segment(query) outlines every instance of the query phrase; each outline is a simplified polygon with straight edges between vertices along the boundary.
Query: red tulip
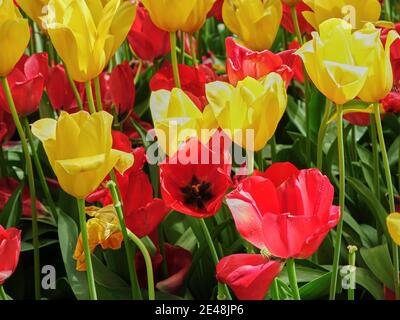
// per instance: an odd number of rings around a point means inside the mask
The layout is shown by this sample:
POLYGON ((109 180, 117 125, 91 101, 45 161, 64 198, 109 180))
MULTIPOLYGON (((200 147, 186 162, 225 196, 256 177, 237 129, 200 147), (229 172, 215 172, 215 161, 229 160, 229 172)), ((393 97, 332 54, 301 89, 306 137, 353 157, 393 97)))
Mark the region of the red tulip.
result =
MULTIPOLYGON (((185 65, 179 65, 179 72, 181 83, 181 87, 189 97, 190 97, 200 110, 203 110, 207 104, 205 89, 206 82, 214 81, 210 75, 214 72, 207 66, 192 67, 185 65)), ((150 82, 150 87, 151 91, 155 91, 163 89, 168 90, 172 90, 175 86, 173 75, 172 67, 167 61, 163 66, 152 78, 150 82)))
POLYGON ((383 107, 386 113, 387 112, 400 113, 400 93, 397 91, 393 91, 389 93, 387 97, 384 98, 381 102, 383 107))
POLYGON ((355 112, 353 113, 349 113, 344 115, 344 119, 348 121, 350 124, 358 126, 369 126, 370 124, 370 114, 361 112, 355 112))
POLYGON ((217 156, 215 152, 195 139, 190 139, 170 158, 160 164, 160 177, 162 197, 168 206, 179 212, 196 217, 207 217, 215 214, 221 206, 224 195, 231 183, 230 177, 231 167, 227 158, 222 155, 218 161, 211 161, 217 156))
POLYGON ((0 224, 0 285, 3 285, 5 281, 11 276, 17 267, 20 254, 21 246, 21 231, 15 228, 4 229, 0 224))
MULTIPOLYGON (((2 210, 5 206, 12 195, 19 186, 20 182, 12 178, 9 177, 0 179, 0 210, 2 210)), ((22 193, 22 216, 27 217, 32 217, 31 204, 31 200, 29 190, 27 186, 24 186, 22 193)), ((45 209, 42 203, 38 200, 36 200, 36 207, 38 214, 42 215, 45 213, 45 209)))
POLYGON ((244 238, 258 248, 266 248, 274 256, 282 258, 308 258, 316 251, 330 229, 336 225, 339 219, 339 207, 332 205, 334 194, 334 189, 328 178, 322 175, 317 169, 295 170, 287 163, 278 163, 273 165, 264 173, 264 177, 260 176, 247 177, 234 191, 227 195, 227 203, 232 213, 237 229, 244 238))
POLYGON ((140 126, 148 132, 149 132, 153 130, 153 126, 149 123, 141 119, 138 115, 133 112, 132 112, 128 120, 124 122, 123 127, 123 132, 132 140, 136 140, 141 141, 141 137, 137 130, 136 129, 132 124, 131 119, 135 121, 140 124, 140 126))
POLYGON ((215 19, 219 22, 223 22, 222 12, 222 8, 224 1, 225 0, 216 0, 216 1, 213 6, 209 13, 208 12, 208 17, 215 17, 215 19))
MULTIPOLYGON (((17 111, 21 115, 26 115, 36 111, 41 100, 48 73, 48 60, 47 53, 38 53, 29 57, 24 55, 17 64, 7 78, 17 111)), ((3 89, 1 87, 0 92, 0 107, 6 112, 10 113, 10 109, 3 89)))
MULTIPOLYGON (((156 286, 159 291, 172 294, 178 294, 184 283, 185 278, 192 264, 192 256, 190 252, 183 248, 165 243, 164 245, 166 264, 167 262, 167 270, 168 276, 164 279, 162 276, 161 264, 162 266, 163 256, 157 252, 152 258, 152 261, 156 286)), ((146 269, 143 257, 139 251, 135 258, 136 268, 140 285, 143 288, 147 288, 147 280, 146 269)))
MULTIPOLYGON (((119 131, 113 130, 112 133, 112 140, 113 138, 112 148, 118 150, 128 153, 132 153, 132 144, 128 136, 123 133, 119 131)), ((135 159, 134 165, 136 165, 137 159, 135 159)))
POLYGON ((125 61, 121 64, 115 67, 112 71, 110 78, 110 92, 112 100, 117 109, 119 113, 123 113, 128 111, 132 109, 134 105, 135 101, 135 91, 134 76, 131 68, 130 67, 129 63, 125 61))
MULTIPOLYGON (((302 1, 296 5, 297 16, 299 24, 300 29, 302 33, 302 34, 306 33, 310 33, 315 30, 314 29, 305 19, 303 16, 303 11, 310 11, 310 8, 302 1)), ((290 33, 295 35, 295 31, 291 14, 290 6, 286 4, 283 3, 283 14, 281 22, 281 25, 290 33)))
POLYGON ((288 66, 283 64, 283 60, 279 55, 275 54, 268 50, 260 51, 262 52, 253 51, 237 43, 231 36, 226 39, 227 61, 227 73, 231 84, 236 85, 238 81, 240 81, 249 76, 256 79, 259 79, 272 72, 275 72, 280 74, 287 84, 289 84, 293 76, 293 71, 288 66))
MULTIPOLYGON (((59 64, 51 68, 50 68, 46 85, 47 92, 50 103, 55 110, 61 110, 70 111, 77 110, 78 106, 74 96, 74 94, 70 85, 63 65, 59 64)), ((82 100, 84 96, 84 86, 82 83, 75 82, 77 89, 82 100)))
POLYGON ((237 298, 241 300, 262 300, 268 291, 271 284, 275 277, 279 275, 283 267, 283 263, 278 261, 274 261, 262 256, 261 254, 234 254, 221 259, 217 266, 216 272, 216 276, 219 282, 226 283, 234 292, 237 298))
POLYGON ((282 63, 287 66, 292 70, 294 74, 294 78, 300 83, 304 83, 304 74, 303 63, 300 57, 299 56, 294 54, 295 50, 296 52, 300 47, 299 43, 295 40, 289 44, 289 49, 278 53, 277 55, 282 59, 282 63))
POLYGON ((0 144, 3 144, 13 136, 15 132, 15 124, 10 114, 0 109, 0 144))
MULTIPOLYGON (((393 70, 394 80, 394 85, 395 87, 400 86, 400 39, 397 39, 391 46, 391 61, 393 70)), ((384 45, 386 42, 387 36, 390 30, 396 30, 399 34, 400 30, 400 22, 396 23, 394 29, 383 29, 381 33, 381 39, 384 45)))
POLYGON ((129 33, 127 39, 134 52, 140 59, 148 61, 153 61, 154 59, 162 57, 166 55, 170 52, 170 48, 169 33, 156 27, 152 21, 146 9, 142 5, 138 6, 135 20, 129 33))

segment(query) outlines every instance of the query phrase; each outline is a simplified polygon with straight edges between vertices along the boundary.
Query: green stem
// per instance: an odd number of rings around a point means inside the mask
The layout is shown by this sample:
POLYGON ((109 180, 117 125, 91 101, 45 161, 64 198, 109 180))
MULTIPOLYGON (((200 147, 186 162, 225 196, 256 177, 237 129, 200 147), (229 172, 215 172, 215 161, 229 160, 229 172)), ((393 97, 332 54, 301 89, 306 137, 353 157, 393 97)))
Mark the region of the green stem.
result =
POLYGON ((134 84, 136 85, 140 79, 142 69, 143 65, 143 62, 140 58, 139 62, 139 66, 138 66, 136 74, 134 80, 134 84))
MULTIPOLYGON (((354 267, 355 267, 356 263, 356 251, 358 250, 356 246, 354 246, 350 245, 349 247, 348 245, 349 255, 349 261, 348 259, 349 266, 354 267)), ((351 301, 355 300, 355 292, 353 287, 351 285, 350 288, 348 290, 348 300, 352 300, 351 301)))
POLYGON ((128 265, 131 284, 131 292, 133 300, 142 300, 142 296, 139 283, 137 277, 136 270, 134 262, 134 258, 131 243, 129 240, 128 232, 124 221, 124 217, 122 207, 118 193, 117 188, 117 184, 111 180, 107 185, 110 190, 118 217, 120 225, 124 240, 126 256, 127 256, 128 265))
POLYGON ((180 42, 179 46, 180 50, 180 62, 181 64, 185 64, 185 52, 186 54, 185 45, 185 32, 181 31, 180 34, 180 42))
POLYGON ((254 160, 255 162, 254 156, 254 152, 249 150, 245 150, 246 154, 247 162, 247 166, 248 176, 249 176, 253 175, 254 171, 254 160))
POLYGON ((2 178, 6 178, 8 175, 8 169, 5 157, 3 146, 1 146, 0 155, 0 163, 1 169, 0 167, 1 176, 2 178))
POLYGON ((345 203, 345 160, 344 149, 343 126, 343 105, 337 105, 337 129, 338 151, 339 173, 340 182, 339 183, 339 195, 340 217, 338 225, 336 231, 336 237, 334 251, 334 256, 330 288, 330 300, 335 300, 339 265, 341 244, 341 240, 342 236, 344 215, 345 203))
POLYGON ((385 18, 387 21, 391 21, 391 9, 390 0, 385 0, 384 2, 385 14, 385 18))
POLYGON ((272 299, 275 300, 280 300, 279 289, 278 283, 276 278, 275 278, 272 283, 271 290, 272 299))
MULTIPOLYGON (((380 111, 380 106, 377 102, 374 106, 375 119, 379 141, 382 157, 385 174, 386 182, 388 191, 389 199, 390 212, 392 213, 396 211, 395 207, 395 203, 393 186, 391 174, 390 167, 383 131, 381 120, 380 111)), ((396 297, 396 299, 400 299, 399 273, 399 257, 398 248, 392 239, 393 257, 393 266, 394 268, 393 273, 396 297)))
POLYGON ((94 79, 95 93, 96 99, 97 111, 101 111, 103 110, 101 94, 101 89, 99 77, 97 77, 94 79))
POLYGON ((54 48, 51 42, 50 37, 47 37, 46 42, 47 48, 49 59, 49 66, 54 66, 56 63, 55 59, 55 55, 54 48))
POLYGON ((370 132, 372 144, 373 158, 373 168, 374 166, 373 178, 375 190, 374 190, 377 197, 379 199, 381 198, 380 189, 379 176, 380 178, 380 165, 378 145, 377 136, 377 132, 375 120, 373 113, 370 117, 371 122, 370 127, 370 132))
POLYGON ((302 35, 300 28, 298 19, 297 15, 296 6, 291 6, 290 11, 291 9, 291 14, 294 27, 296 35, 296 36, 298 39, 300 46, 304 45, 303 44, 303 40, 302 35))
MULTIPOLYGON (((164 257, 165 257, 165 240, 164 231, 163 222, 161 222, 158 227, 158 238, 160 254, 164 257)), ((168 276, 168 268, 166 259, 163 259, 161 263, 162 265, 162 272, 163 278, 167 278, 168 276)))
POLYGON ((90 249, 87 229, 87 225, 85 207, 85 201, 82 199, 77 199, 77 201, 79 212, 79 218, 81 231, 82 241, 84 251, 86 266, 87 279, 88 283, 90 300, 97 300, 96 288, 93 269, 90 249))
POLYGON ((272 163, 275 163, 277 159, 277 148, 276 137, 274 134, 270 141, 271 153, 271 157, 272 163))
POLYGON ((46 199, 50 208, 51 213, 54 220, 56 223, 58 220, 58 216, 55 204, 52 198, 43 170, 42 166, 35 147, 33 137, 30 128, 29 122, 27 117, 23 117, 22 121, 24 125, 26 134, 29 142, 30 147, 33 160, 39 176, 39 180, 43 190, 46 199))
POLYGON ((11 113, 13 119, 17 130, 21 140, 21 144, 25 159, 27 172, 30 196, 32 217, 32 234, 34 253, 34 269, 35 297, 38 301, 41 299, 40 266, 39 239, 38 230, 35 187, 32 163, 25 134, 18 115, 13 99, 9 86, 7 79, 5 77, 1 77, 2 84, 11 113))
POLYGON ((81 98, 75 83, 72 78, 68 70, 66 65, 64 63, 64 67, 67 77, 68 81, 72 90, 76 101, 80 110, 82 111, 83 109, 82 99, 81 98))
POLYGON ((176 33, 171 31, 170 36, 171 56, 171 60, 174 78, 176 87, 181 89, 181 85, 180 81, 178 63, 177 59, 176 44, 176 33))
POLYGON ((0 296, 1 300, 5 301, 8 300, 8 297, 4 289, 3 285, 0 285, 0 296))
MULTIPOLYGON (((219 258, 215 247, 207 226, 203 218, 199 218, 199 222, 202 229, 208 245, 210 250, 213 261, 216 267, 219 262, 219 258)), ((219 285, 219 291, 220 291, 218 295, 219 296, 218 300, 224 300, 229 299, 227 300, 232 300, 229 290, 226 285, 227 284, 219 285)))
POLYGON ((297 282, 296 269, 295 264, 295 260, 293 259, 288 259, 286 262, 286 264, 289 280, 292 291, 294 301, 295 300, 301 300, 298 286, 297 282))
POLYGON ((89 110, 91 114, 95 113, 96 111, 94 103, 93 93, 92 90, 91 81, 87 81, 86 83, 85 81, 85 86, 87 99, 88 103, 89 110))
POLYGON ((141 252, 143 256, 145 261, 147 277, 148 287, 148 296, 149 300, 155 300, 154 279, 152 263, 150 255, 147 249, 139 238, 133 233, 129 230, 128 231, 127 229, 129 238, 134 242, 141 252))
POLYGON ((321 171, 323 171, 323 149, 324 139, 327 129, 328 125, 327 122, 329 118, 330 112, 331 114, 332 102, 329 100, 327 100, 323 116, 319 130, 318 134, 317 151, 317 168, 321 171))
POLYGON ((196 68, 198 65, 198 63, 196 53, 194 42, 194 38, 192 34, 189 35, 190 43, 190 47, 192 59, 193 64, 196 68))

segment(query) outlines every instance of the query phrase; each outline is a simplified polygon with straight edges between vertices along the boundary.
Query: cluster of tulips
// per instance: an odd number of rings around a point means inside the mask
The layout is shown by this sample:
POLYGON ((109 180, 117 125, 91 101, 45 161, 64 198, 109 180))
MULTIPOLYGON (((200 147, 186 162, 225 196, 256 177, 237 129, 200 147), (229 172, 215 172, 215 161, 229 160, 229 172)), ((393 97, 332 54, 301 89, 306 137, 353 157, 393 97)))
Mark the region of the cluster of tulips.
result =
MULTIPOLYGON (((18 298, 18 289, 24 276, 32 283, 34 298, 122 299, 205 298, 222 299, 279 299, 342 298, 355 299, 356 293, 381 298, 400 299, 399 269, 400 213, 396 213, 396 195, 400 190, 400 159, 400 91, 400 24, 396 24, 397 1, 355 0, 0 0, 0 138, 2 146, 0 157, 0 299, 18 298), (42 287, 42 266, 56 265, 58 287, 69 288, 54 295, 42 287), (356 269, 355 286, 341 287, 341 269, 344 264, 356 269)), ((20 298, 32 298, 28 288, 20 298)))

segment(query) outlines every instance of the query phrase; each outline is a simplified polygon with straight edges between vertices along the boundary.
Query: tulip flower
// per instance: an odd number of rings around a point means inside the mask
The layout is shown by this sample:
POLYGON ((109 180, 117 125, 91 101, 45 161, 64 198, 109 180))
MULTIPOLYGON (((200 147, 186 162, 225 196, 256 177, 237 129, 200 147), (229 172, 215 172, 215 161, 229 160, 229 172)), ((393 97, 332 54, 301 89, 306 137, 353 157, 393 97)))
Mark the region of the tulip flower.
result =
MULTIPOLYGON (((59 64, 49 69, 48 78, 47 77, 46 88, 47 93, 51 106, 56 110, 61 110, 70 111, 74 110, 77 111, 78 107, 74 94, 68 80, 65 70, 64 66, 61 64, 59 64)), ((84 84, 75 82, 77 89, 82 101, 84 96, 84 84)))
POLYGON ((386 221, 387 225, 390 235, 395 243, 399 246, 400 246, 400 213, 396 212, 397 213, 392 213, 387 217, 386 221))
POLYGON ((354 29, 359 29, 367 22, 376 22, 379 20, 381 12, 381 5, 379 0, 302 0, 310 9, 310 11, 304 11, 303 14, 304 18, 313 26, 315 30, 318 30, 319 25, 325 21, 332 18, 338 18, 348 20, 354 29))
POLYGON ((239 300, 262 300, 268 291, 272 282, 279 274, 283 268, 283 262, 271 260, 270 259, 259 254, 235 254, 222 258, 217 266, 216 272, 216 276, 219 282, 228 284, 239 300))
POLYGON ((0 43, 4 45, 0 52, 0 77, 5 77, 10 73, 22 56, 29 42, 30 36, 29 24, 27 19, 23 19, 19 11, 12 0, 2 0, 0 3, 0 43))
POLYGON ((390 57, 390 48, 392 44, 399 36, 396 31, 389 31, 384 49, 380 39, 380 29, 376 29, 373 24, 367 23, 362 30, 356 31, 353 35, 355 48, 354 57, 357 64, 368 68, 367 78, 363 89, 359 92, 358 97, 365 102, 375 103, 386 97, 393 87, 393 74, 390 57))
POLYGON ((21 246, 21 231, 15 228, 4 229, 0 224, 0 285, 3 285, 6 280, 11 276, 17 267, 20 254, 21 246))
POLYGON ((238 231, 245 239, 260 249, 266 248, 271 255, 282 259, 295 258, 307 259, 316 251, 327 234, 339 221, 339 207, 332 205, 334 194, 334 189, 328 178, 324 176, 316 169, 296 170, 293 165, 286 163, 275 163, 261 176, 253 176, 246 179, 233 191, 226 196, 227 203, 232 213, 238 231))
MULTIPOLYGON (((205 88, 205 84, 216 79, 214 71, 205 65, 200 65, 197 67, 192 67, 180 64, 178 67, 181 81, 181 88, 191 99, 202 112, 208 104, 206 97, 205 88)), ((151 91, 157 91, 163 89, 168 90, 172 90, 175 86, 172 67, 169 63, 165 63, 161 69, 152 77, 149 85, 151 91)))
MULTIPOLYGON (((393 72, 394 82, 394 86, 397 88, 400 84, 400 39, 397 39, 392 43, 391 48, 391 60, 393 72)), ((400 33, 400 23, 396 23, 393 29, 386 28, 382 30, 381 35, 381 39, 383 44, 386 45, 386 43, 389 33, 393 30, 397 31, 397 33, 400 33)))
POLYGON ((15 131, 15 124, 11 116, 8 112, 4 112, 4 111, 0 109, 0 144, 2 144, 6 142, 14 135, 15 131))
POLYGON ((294 79, 301 83, 304 83, 304 71, 302 59, 297 55, 296 54, 297 49, 301 48, 300 47, 299 43, 295 40, 290 43, 289 42, 288 50, 283 51, 278 53, 277 55, 282 59, 283 65, 287 66, 293 71, 294 75, 294 79))
MULTIPOLYGON (((184 280, 192 265, 192 256, 190 252, 183 248, 166 243, 164 245, 164 257, 158 252, 152 257, 152 261, 155 279, 156 287, 161 292, 172 294, 178 294, 184 284, 184 280), (161 269, 163 258, 166 261, 168 278, 163 278, 161 269)), ((145 264, 143 257, 139 251, 136 255, 135 260, 136 269, 140 285, 143 289, 147 287, 147 280, 145 264)))
MULTIPOLYGON (((12 71, 7 77, 7 78, 18 114, 23 115, 27 115, 37 110, 42 97, 48 72, 48 62, 47 53, 38 53, 40 54, 35 54, 29 57, 24 55, 20 60, 12 71)), ((0 88, 0 107, 6 112, 11 113, 3 88, 0 88)))
POLYGON ((51 10, 48 5, 49 1, 50 0, 16 0, 16 1, 18 5, 26 14, 28 16, 42 29, 45 30, 46 28, 46 23, 43 23, 41 17, 47 13, 51 10))
POLYGON ((223 22, 222 11, 222 5, 223 7, 224 0, 216 0, 216 1, 213 6, 209 13, 208 12, 208 17, 213 17, 219 22, 223 22))
POLYGON ((61 0, 50 0, 48 5, 53 9, 43 19, 51 20, 47 30, 53 44, 57 52, 62 59, 71 75, 72 79, 79 82, 86 82, 91 80, 99 75, 125 39, 132 25, 135 16, 136 6, 132 1, 112 0, 105 2, 101 0, 84 1, 84 0, 67 1, 61 0))
MULTIPOLYGON (((99 244, 104 249, 119 249, 121 246, 123 238, 119 223, 118 217, 114 207, 115 206, 109 205, 103 208, 89 207, 86 208, 86 214, 93 217, 87 221, 87 229, 90 252, 92 253, 99 244)), ((81 271, 86 271, 86 265, 81 233, 78 239, 73 257, 76 261, 76 270, 81 271)))
POLYGON ((385 111, 386 112, 400 113, 400 93, 396 91, 392 91, 382 100, 381 101, 383 108, 385 111))
POLYGON ((313 82, 324 95, 336 104, 343 104, 355 98, 363 88, 367 78, 368 72, 368 67, 357 63, 355 57, 357 50, 365 52, 361 44, 357 46, 355 37, 352 33, 352 28, 350 24, 340 19, 331 19, 322 23, 319 27, 319 33, 313 32, 313 39, 303 45, 297 52, 303 60, 308 74, 313 82))
POLYGON ((223 8, 223 19, 227 27, 230 31, 238 36, 245 46, 252 50, 259 51, 269 49, 272 45, 278 32, 282 15, 282 5, 281 0, 259 1, 261 0, 232 0, 228 1, 224 1, 223 8))
POLYGON ((289 6, 295 6, 303 0, 282 0, 283 3, 289 6))
POLYGON ((97 188, 107 175, 114 167, 122 173, 133 164, 133 156, 129 154, 113 149, 112 148, 112 140, 111 129, 113 118, 111 115, 105 112, 98 112, 91 115, 84 111, 69 115, 62 111, 58 120, 48 119, 42 119, 35 122, 32 126, 32 133, 42 142, 50 163, 57 177, 61 187, 69 194, 79 199, 84 199, 97 188))
POLYGON ((230 159, 224 157, 224 154, 219 154, 204 145, 196 139, 192 138, 187 142, 171 157, 160 164, 160 181, 162 197, 166 205, 179 212, 192 216, 201 218, 211 216, 217 212, 221 206, 224 195, 231 183, 230 176, 231 168, 230 159), (218 155, 218 161, 213 160, 218 155))
POLYGON ((135 101, 135 91, 134 76, 132 70, 129 65, 126 61, 121 64, 116 66, 112 71, 110 77, 110 93, 112 101, 116 108, 119 113, 123 113, 133 109, 135 101))
POLYGON ((148 0, 142 0, 143 4, 148 11, 152 20, 157 27, 168 32, 175 32, 179 30, 189 33, 193 33, 202 27, 207 17, 207 15, 216 0, 148 0))
POLYGON ((285 83, 281 76, 276 73, 272 72, 262 79, 258 81, 252 78, 248 77, 238 83, 236 87, 224 82, 214 82, 206 85, 206 90, 207 98, 213 111, 219 125, 229 138, 239 145, 249 150, 256 151, 261 150, 274 134, 278 124, 282 117, 285 111, 287 103, 287 97, 285 83))
MULTIPOLYGON (((305 19, 303 16, 303 12, 305 11, 309 11, 311 9, 305 4, 304 4, 303 0, 299 1, 298 0, 296 6, 296 10, 299 26, 300 31, 302 34, 306 33, 310 34, 314 29, 305 19)), ((283 3, 283 14, 281 24, 285 30, 292 34, 296 33, 291 12, 291 7, 287 4, 283 3)))
POLYGON ((250 50, 236 42, 231 36, 226 39, 227 63, 227 73, 229 78, 229 82, 233 85, 236 86, 238 82, 244 79, 248 76, 257 79, 261 78, 272 72, 280 74, 285 81, 286 84, 289 84, 293 76, 293 71, 286 64, 285 66, 279 54, 275 54, 268 50, 266 50, 259 52, 250 50))
MULTIPOLYGON (((167 154, 172 155, 176 152, 180 144, 191 137, 196 137, 206 139, 210 137, 202 137, 201 132, 202 129, 216 130, 217 126, 211 107, 206 107, 202 113, 196 105, 182 89, 173 88, 172 91, 160 90, 152 92, 150 100, 150 107, 155 128, 156 135, 161 148, 167 154)), ((208 140, 203 142, 208 142, 208 140)))
POLYGON ((162 57, 168 54, 170 50, 169 33, 158 28, 152 21, 147 10, 140 4, 137 11, 135 20, 129 33, 127 38, 132 49, 139 58, 146 61, 153 61, 154 59, 162 57))

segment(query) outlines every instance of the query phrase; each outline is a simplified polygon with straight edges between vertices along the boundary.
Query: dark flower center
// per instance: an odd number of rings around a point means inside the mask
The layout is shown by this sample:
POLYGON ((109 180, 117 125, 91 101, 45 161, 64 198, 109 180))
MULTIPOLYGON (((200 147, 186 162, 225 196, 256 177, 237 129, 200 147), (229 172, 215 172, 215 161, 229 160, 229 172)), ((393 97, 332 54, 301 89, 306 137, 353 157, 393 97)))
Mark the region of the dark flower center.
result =
POLYGON ((205 203, 212 198, 212 194, 210 190, 211 184, 207 182, 201 181, 196 177, 194 175, 191 181, 187 186, 180 188, 184 196, 184 203, 188 205, 193 205, 197 207, 197 208, 201 210, 205 209, 205 203))

